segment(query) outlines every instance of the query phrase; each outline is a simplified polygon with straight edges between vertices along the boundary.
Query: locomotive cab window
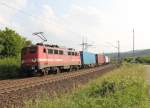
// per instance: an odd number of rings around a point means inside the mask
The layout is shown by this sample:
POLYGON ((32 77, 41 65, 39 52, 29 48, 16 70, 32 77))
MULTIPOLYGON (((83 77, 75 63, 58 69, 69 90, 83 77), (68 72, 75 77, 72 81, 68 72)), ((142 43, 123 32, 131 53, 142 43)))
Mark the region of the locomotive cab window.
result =
POLYGON ((54 50, 54 54, 58 54, 58 50, 54 50))
POLYGON ((73 57, 75 54, 73 51, 72 53, 73 57))
POLYGON ((52 49, 48 49, 48 53, 51 54, 53 54, 53 50, 52 49))
POLYGON ((61 50, 59 50, 59 54, 62 55, 63 55, 63 51, 61 50))
POLYGON ((33 53, 31 54, 36 53, 36 47, 33 47, 29 48, 29 53, 33 53))
POLYGON ((46 49, 44 47, 43 52, 46 53, 46 49))
POLYGON ((78 52, 75 52, 75 56, 78 56, 77 53, 78 52))
POLYGON ((68 55, 71 55, 71 52, 68 52, 68 55))

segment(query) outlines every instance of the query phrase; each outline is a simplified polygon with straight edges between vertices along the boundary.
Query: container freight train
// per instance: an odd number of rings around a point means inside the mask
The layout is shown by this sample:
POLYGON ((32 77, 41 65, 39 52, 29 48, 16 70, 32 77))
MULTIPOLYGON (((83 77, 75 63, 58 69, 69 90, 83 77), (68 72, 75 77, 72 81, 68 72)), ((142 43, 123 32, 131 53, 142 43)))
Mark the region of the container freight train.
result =
POLYGON ((22 72, 28 75, 38 74, 42 75, 46 75, 53 72, 56 73, 58 73, 64 70, 72 71, 73 70, 77 70, 82 68, 93 67, 100 65, 106 64, 110 62, 109 58, 103 55, 97 54, 92 53, 88 52, 81 51, 81 52, 74 50, 76 49, 68 48, 60 48, 59 46, 55 45, 38 44, 23 48, 21 54, 21 66, 22 72))

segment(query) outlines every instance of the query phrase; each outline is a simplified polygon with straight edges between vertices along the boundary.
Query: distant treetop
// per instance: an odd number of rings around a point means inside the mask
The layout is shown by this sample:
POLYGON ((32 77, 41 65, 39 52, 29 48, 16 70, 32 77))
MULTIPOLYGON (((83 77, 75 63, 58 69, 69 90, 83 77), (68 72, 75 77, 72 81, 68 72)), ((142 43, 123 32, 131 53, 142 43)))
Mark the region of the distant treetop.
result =
POLYGON ((33 43, 29 40, 28 40, 24 37, 17 33, 15 33, 17 32, 13 30, 6 27, 4 30, 0 30, 0 55, 3 56, 16 56, 20 55, 21 51, 22 48, 26 46, 30 45, 33 43))

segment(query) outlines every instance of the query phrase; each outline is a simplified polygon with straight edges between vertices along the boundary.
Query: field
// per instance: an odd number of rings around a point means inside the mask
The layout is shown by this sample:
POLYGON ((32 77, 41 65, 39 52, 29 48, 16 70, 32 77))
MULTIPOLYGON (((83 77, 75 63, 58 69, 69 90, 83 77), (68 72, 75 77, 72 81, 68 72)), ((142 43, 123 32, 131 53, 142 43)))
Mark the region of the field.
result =
POLYGON ((148 89, 148 85, 145 80, 146 70, 144 66, 142 65, 138 65, 124 64, 123 66, 118 69, 114 70, 111 72, 93 81, 92 81, 85 85, 75 89, 73 92, 68 94, 59 96, 54 98, 55 99, 51 99, 46 96, 40 99, 35 100, 34 102, 28 101, 25 108, 149 108, 150 103, 149 105, 148 89))

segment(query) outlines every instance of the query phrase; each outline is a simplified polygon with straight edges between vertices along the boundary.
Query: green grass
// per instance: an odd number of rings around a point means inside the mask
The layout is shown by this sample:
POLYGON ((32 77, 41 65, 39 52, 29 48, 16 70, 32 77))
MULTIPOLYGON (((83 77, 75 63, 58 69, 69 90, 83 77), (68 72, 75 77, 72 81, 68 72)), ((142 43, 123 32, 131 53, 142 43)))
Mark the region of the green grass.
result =
POLYGON ((14 78, 18 77, 20 69, 20 58, 18 57, 8 57, 6 58, 1 58, 0 61, 0 79, 14 78))
POLYGON ((147 91, 148 91, 148 86, 144 78, 145 78, 146 71, 144 66, 140 65, 135 65, 125 64, 120 68, 113 71, 93 81, 80 88, 79 88, 72 93, 58 97, 53 98, 55 99, 49 99, 46 95, 44 98, 35 100, 37 102, 33 104, 32 102, 27 102, 26 107, 27 108, 149 108, 150 105, 148 99, 149 99, 147 91))

